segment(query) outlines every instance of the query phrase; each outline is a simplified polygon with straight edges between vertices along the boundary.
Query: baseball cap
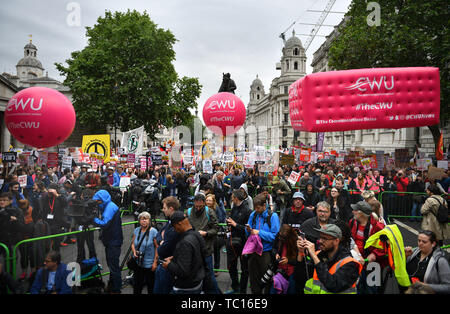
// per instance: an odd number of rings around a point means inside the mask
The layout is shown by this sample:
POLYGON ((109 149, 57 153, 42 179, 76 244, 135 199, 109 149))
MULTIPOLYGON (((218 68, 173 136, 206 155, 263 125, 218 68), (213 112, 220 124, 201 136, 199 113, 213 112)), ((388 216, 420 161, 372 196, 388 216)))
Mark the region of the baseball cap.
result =
POLYGON ((303 193, 299 192, 295 192, 292 198, 294 199, 299 198, 303 199, 304 201, 305 199, 303 193))
POLYGON ((114 170, 115 169, 111 166, 106 169, 110 170, 114 170))
POLYGON ((87 169, 87 173, 93 172, 93 169, 89 168, 87 169))
POLYGON ((64 182, 67 183, 68 183, 72 185, 73 184, 72 180, 68 179, 64 182))
POLYGON ((318 231, 321 233, 323 233, 331 236, 335 238, 341 239, 342 237, 342 232, 340 228, 337 225, 333 224, 327 224, 318 229, 319 228, 314 228, 314 230, 318 231))
POLYGON ((179 211, 175 211, 170 217, 171 224, 172 226, 177 223, 182 221, 187 218, 184 214, 183 212, 179 211))
POLYGON ((372 214, 372 210, 370 205, 365 201, 360 201, 355 204, 351 204, 351 206, 353 210, 357 210, 361 211, 367 215, 371 215, 372 214))

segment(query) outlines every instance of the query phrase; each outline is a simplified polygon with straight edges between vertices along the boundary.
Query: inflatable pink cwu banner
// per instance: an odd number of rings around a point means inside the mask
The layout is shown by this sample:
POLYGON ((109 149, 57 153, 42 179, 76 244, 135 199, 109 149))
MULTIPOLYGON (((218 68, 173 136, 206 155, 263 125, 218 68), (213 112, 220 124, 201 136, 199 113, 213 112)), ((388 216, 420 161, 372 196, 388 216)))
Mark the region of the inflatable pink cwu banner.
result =
POLYGON ((293 83, 289 89, 289 106, 291 123, 294 130, 313 132, 328 132, 364 129, 399 128, 417 127, 438 124, 440 108, 440 88, 439 69, 432 67, 410 67, 406 68, 378 68, 337 71, 314 73, 306 76, 293 83))

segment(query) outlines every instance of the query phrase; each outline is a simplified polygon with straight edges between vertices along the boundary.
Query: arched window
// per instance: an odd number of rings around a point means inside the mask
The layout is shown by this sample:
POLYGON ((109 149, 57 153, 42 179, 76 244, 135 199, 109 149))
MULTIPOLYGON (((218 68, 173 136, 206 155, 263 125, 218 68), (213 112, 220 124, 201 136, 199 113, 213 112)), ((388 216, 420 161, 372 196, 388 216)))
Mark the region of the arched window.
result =
POLYGON ((297 56, 299 53, 299 49, 298 48, 294 48, 293 53, 294 56, 297 56))
POLYGON ((257 100, 261 99, 260 98, 260 95, 258 93, 257 95, 257 100))
POLYGON ((298 62, 294 62, 294 70, 298 70, 298 62))

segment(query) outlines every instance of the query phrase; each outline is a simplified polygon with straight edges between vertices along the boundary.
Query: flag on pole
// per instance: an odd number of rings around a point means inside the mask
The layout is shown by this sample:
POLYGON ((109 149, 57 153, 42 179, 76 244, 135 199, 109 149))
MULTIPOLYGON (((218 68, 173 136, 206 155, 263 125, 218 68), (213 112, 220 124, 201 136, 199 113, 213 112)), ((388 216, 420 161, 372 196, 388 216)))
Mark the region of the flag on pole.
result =
POLYGON ((441 132, 438 143, 436 149, 436 159, 439 160, 443 160, 443 132, 441 132))
POLYGON ((210 149, 209 150, 208 141, 206 140, 202 142, 202 145, 200 149, 200 155, 202 159, 209 159, 212 155, 212 153, 210 149))
POLYGON ((126 147, 126 152, 130 154, 134 154, 138 156, 143 154, 143 149, 144 137, 146 137, 146 134, 144 130, 144 126, 140 127, 123 133, 122 140, 122 145, 126 147))

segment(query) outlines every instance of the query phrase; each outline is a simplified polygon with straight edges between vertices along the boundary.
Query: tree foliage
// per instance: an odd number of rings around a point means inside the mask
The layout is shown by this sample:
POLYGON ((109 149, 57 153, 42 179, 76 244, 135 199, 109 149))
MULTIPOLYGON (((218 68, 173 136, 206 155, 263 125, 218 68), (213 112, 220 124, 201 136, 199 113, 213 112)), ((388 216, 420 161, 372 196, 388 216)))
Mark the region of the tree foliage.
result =
MULTIPOLYGON (((368 9, 368 1, 360 0, 353 0, 348 11, 345 16, 345 21, 339 29, 339 36, 330 44, 329 57, 329 65, 338 70, 361 68, 384 67, 414 67, 427 66, 438 67, 440 72, 441 98, 441 111, 440 118, 442 123, 447 123, 450 118, 449 98, 450 88, 449 72, 450 68, 450 36, 449 32, 450 20, 450 6, 448 0, 425 1, 421 0, 385 0, 376 2, 380 5, 380 26, 370 26, 367 20, 373 10, 368 9)), ((436 142, 439 131, 438 126, 431 126, 431 130, 436 142)))
POLYGON ((66 77, 64 84, 70 88, 73 94, 73 104, 76 111, 78 121, 84 126, 94 129, 108 124, 124 131, 144 125, 147 134, 153 138, 159 131, 161 127, 171 127, 183 124, 193 119, 189 109, 197 108, 196 100, 200 96, 201 86, 197 78, 183 77, 179 78, 172 63, 176 59, 173 47, 177 39, 170 31, 158 27, 150 18, 148 14, 129 10, 125 13, 105 11, 105 17, 99 17, 95 26, 86 28, 88 44, 83 50, 73 52, 70 59, 66 60, 68 67, 56 63, 58 71, 66 77))

